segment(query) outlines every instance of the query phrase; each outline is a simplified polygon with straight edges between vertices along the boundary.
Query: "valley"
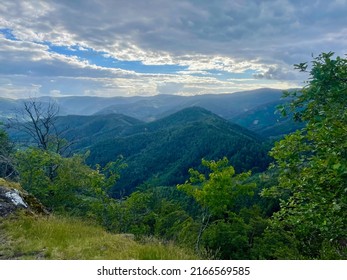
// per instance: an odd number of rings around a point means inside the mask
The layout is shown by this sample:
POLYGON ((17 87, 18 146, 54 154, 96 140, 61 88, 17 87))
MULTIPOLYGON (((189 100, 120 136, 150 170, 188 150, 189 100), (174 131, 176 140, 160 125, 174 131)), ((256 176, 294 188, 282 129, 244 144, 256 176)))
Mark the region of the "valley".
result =
MULTIPOLYGON (((113 196, 128 195, 141 185, 148 184, 159 186, 174 186, 187 180, 189 167, 198 168, 202 159, 211 160, 217 160, 226 156, 238 172, 251 170, 255 173, 265 171, 271 159, 267 156, 270 146, 267 138, 223 118, 201 107, 194 106, 185 108, 171 114, 166 111, 166 116, 153 121, 145 122, 124 114, 107 113, 84 116, 75 115, 57 116, 55 122, 56 129, 62 137, 72 144, 69 150, 70 154, 78 153, 83 154, 88 152, 87 163, 93 167, 97 164, 104 166, 109 162, 121 158, 127 167, 120 171, 120 178, 112 190, 113 196)), ((10 135, 15 142, 30 145, 30 136, 20 131, 10 130, 10 135)), ((248 104, 247 100, 242 103, 248 104)))

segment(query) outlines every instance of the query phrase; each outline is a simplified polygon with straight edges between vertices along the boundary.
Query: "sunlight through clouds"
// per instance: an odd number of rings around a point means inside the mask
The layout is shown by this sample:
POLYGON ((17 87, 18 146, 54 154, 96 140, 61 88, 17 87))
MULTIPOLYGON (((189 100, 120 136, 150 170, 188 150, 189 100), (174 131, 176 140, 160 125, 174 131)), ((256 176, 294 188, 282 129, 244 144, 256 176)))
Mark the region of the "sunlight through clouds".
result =
POLYGON ((345 0, 326 3, 318 1, 314 3, 292 0, 260 1, 139 1, 135 0, 123 1, 36 1, 4 0, 0 5, 0 80, 7 83, 1 83, 0 96, 23 97, 25 91, 36 91, 38 95, 85 95, 116 96, 170 94, 190 95, 210 93, 231 93, 237 91, 265 87, 283 89, 300 86, 305 77, 293 70, 293 64, 311 60, 311 55, 317 55, 324 51, 334 51, 338 54, 344 54, 347 40, 346 24, 347 4, 345 0), (32 81, 41 86, 33 89, 31 85, 32 81))

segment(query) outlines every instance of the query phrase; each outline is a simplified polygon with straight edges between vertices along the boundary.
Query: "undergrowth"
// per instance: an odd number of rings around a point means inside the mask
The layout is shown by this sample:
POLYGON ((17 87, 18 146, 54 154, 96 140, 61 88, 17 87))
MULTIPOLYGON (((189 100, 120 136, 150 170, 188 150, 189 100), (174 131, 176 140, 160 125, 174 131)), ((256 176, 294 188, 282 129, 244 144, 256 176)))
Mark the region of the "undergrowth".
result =
POLYGON ((14 218, 0 219, 0 259, 39 259, 72 260, 76 259, 83 260, 95 260, 99 259, 112 260, 127 260, 131 259, 146 260, 189 259, 196 259, 197 257, 193 254, 172 244, 162 244, 158 241, 140 243, 133 240, 126 235, 108 233, 100 227, 84 221, 79 220, 75 218, 54 216, 44 217, 35 217, 22 215, 14 218))

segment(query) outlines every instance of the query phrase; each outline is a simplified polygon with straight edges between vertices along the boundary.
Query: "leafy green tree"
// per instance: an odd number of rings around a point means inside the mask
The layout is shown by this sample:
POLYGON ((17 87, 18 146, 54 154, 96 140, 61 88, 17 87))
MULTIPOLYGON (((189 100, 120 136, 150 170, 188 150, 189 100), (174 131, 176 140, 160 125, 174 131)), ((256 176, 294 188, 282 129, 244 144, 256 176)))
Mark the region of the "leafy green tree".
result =
POLYGON ((206 167, 210 172, 207 176, 194 169, 189 169, 190 179, 184 184, 178 185, 178 189, 183 191, 194 198, 201 206, 201 225, 197 237, 195 248, 197 252, 201 252, 200 245, 202 240, 208 250, 219 251, 219 256, 223 258, 241 258, 243 249, 240 249, 246 243, 248 244, 248 228, 243 219, 238 215, 241 209, 239 204, 240 198, 254 195, 255 184, 247 182, 251 172, 236 174, 234 168, 230 166, 226 157, 221 160, 217 161, 210 161, 202 160, 202 165, 206 167), (231 243, 235 244, 233 254, 230 250, 231 243), (240 250, 235 250, 235 246, 239 246, 240 250))
POLYGON ((20 181, 24 189, 30 192, 39 199, 47 207, 56 212, 73 214, 96 218, 107 228, 110 223, 110 216, 112 211, 116 208, 116 204, 112 199, 108 197, 108 191, 118 178, 118 169, 121 165, 120 161, 109 163, 104 169, 92 169, 84 163, 86 156, 78 155, 68 158, 64 158, 59 154, 37 148, 30 148, 24 151, 18 151, 16 155, 20 177, 20 181), (51 173, 53 169, 54 174, 51 173))
POLYGON ((56 154, 52 153, 36 148, 30 148, 26 150, 21 150, 16 153, 17 165, 18 170, 20 175, 20 182, 23 188, 25 189, 41 200, 42 203, 47 207, 53 208, 54 194, 52 183, 52 170, 58 168, 61 158, 56 154))
MULTIPOLYGON (((330 52, 321 54, 313 60, 309 79, 306 86, 301 90, 293 92, 287 92, 286 95, 292 97, 290 108, 294 113, 295 118, 306 123, 306 127, 287 136, 282 140, 276 143, 270 154, 275 160, 274 167, 279 169, 278 185, 263 191, 263 196, 273 196, 281 198, 280 211, 274 214, 272 222, 272 232, 281 231, 288 236, 299 255, 304 258, 347 258, 347 232, 347 60, 340 57, 333 58, 334 54, 330 52)), ((301 71, 307 71, 308 63, 303 63, 295 66, 301 71)), ((269 253, 268 257, 276 257, 276 249, 272 255, 269 253)))
POLYGON ((153 194, 148 192, 138 192, 138 191, 131 194, 127 199, 123 201, 122 206, 123 210, 121 220, 121 226, 120 231, 132 233, 136 235, 152 235, 154 231, 155 217, 155 211, 151 205, 153 198, 153 194))
POLYGON ((236 210, 237 202, 240 196, 249 196, 254 194, 255 184, 246 182, 250 175, 250 172, 235 174, 234 167, 230 166, 227 158, 216 161, 212 161, 202 160, 202 165, 208 168, 210 172, 208 176, 196 170, 192 169, 189 170, 190 176, 189 180, 184 184, 178 185, 178 189, 185 191, 188 194, 194 197, 201 206, 208 209, 211 214, 219 217, 236 210))
POLYGON ((6 132, 0 128, 0 177, 7 178, 13 178, 17 175, 16 172, 13 155, 14 151, 13 145, 10 140, 6 132))
POLYGON ((166 240, 170 240, 181 243, 190 243, 192 234, 192 231, 187 234, 187 230, 192 227, 195 223, 190 215, 179 206, 176 202, 163 199, 160 203, 157 216, 154 231, 155 235, 166 240))
POLYGON ((221 259, 249 259, 249 241, 248 234, 251 229, 250 228, 241 217, 234 213, 230 214, 227 220, 223 220, 219 219, 211 223, 204 232, 202 236, 202 242, 207 250, 212 250, 215 256, 221 259))
POLYGON ((120 211, 115 215, 114 226, 113 230, 115 231, 135 234, 136 237, 140 238, 143 236, 153 236, 162 240, 168 240, 185 245, 190 243, 195 239, 191 229, 197 224, 193 219, 179 204, 183 202, 172 198, 165 187, 161 187, 150 188, 134 192, 124 200, 119 201, 120 211))

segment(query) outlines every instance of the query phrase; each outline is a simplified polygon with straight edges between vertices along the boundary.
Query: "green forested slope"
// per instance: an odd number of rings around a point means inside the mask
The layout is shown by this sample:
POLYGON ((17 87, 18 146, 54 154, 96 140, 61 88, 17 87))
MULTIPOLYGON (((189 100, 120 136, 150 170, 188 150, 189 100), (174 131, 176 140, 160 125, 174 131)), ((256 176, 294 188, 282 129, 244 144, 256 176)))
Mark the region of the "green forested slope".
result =
POLYGON ((63 131, 63 136, 70 141, 74 142, 73 148, 74 152, 80 149, 85 149, 89 146, 100 140, 122 135, 127 133, 127 132, 132 126, 142 124, 142 122, 136 119, 124 115, 116 114, 112 114, 108 115, 88 116, 78 116, 74 115, 57 118, 57 126, 58 130, 63 131))
MULTIPOLYGON (((145 123, 127 116, 116 114, 88 116, 60 116, 56 118, 55 126, 60 136, 65 138, 72 143, 69 154, 90 152, 87 162, 92 166, 99 164, 103 166, 109 162, 118 159, 121 155, 128 167, 121 171, 121 177, 113 193, 130 193, 136 187, 144 183, 150 183, 156 185, 174 185, 187 179, 189 167, 199 167, 202 158, 218 160, 226 155, 237 171, 251 170, 257 172, 265 170, 269 161, 267 154, 267 149, 262 138, 256 134, 238 125, 232 123, 200 107, 187 108, 156 121, 145 123)), ((16 131, 12 131, 11 136, 17 143, 25 141, 28 136, 16 131)))
POLYGON ((236 123, 243 127, 255 132, 265 137, 280 137, 296 130, 303 127, 305 125, 302 123, 294 122, 291 114, 285 117, 281 115, 278 109, 278 106, 281 106, 287 103, 289 101, 282 100, 278 100, 261 105, 254 108, 248 111, 238 115, 232 118, 231 121, 236 123))
POLYGON ((121 155, 125 157, 128 167, 122 171, 120 180, 118 181, 114 192, 120 191, 128 193, 140 184, 147 182, 156 185, 172 185, 184 182, 188 175, 187 171, 191 167, 198 167, 202 158, 209 159, 218 159, 226 155, 238 171, 253 169, 253 171, 260 171, 266 169, 268 162, 267 151, 260 137, 253 133, 237 125, 231 123, 201 108, 195 107, 186 109, 162 119, 151 123, 135 126, 130 129, 131 133, 126 136, 112 138, 100 142, 90 147, 90 156, 87 161, 92 165, 98 163, 103 165, 121 155))

